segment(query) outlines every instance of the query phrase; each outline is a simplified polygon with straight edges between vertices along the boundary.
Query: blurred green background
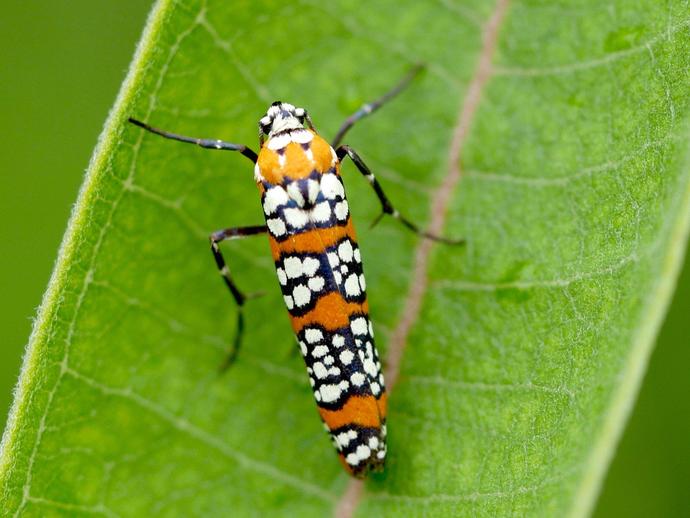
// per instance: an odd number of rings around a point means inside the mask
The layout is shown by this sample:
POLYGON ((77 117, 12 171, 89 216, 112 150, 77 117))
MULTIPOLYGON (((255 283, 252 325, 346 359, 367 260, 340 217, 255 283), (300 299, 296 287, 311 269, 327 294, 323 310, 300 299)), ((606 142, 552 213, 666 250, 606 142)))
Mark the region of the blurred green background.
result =
MULTIPOLYGON (((0 351, 0 421, 5 420, 36 307, 47 284, 65 226, 96 139, 120 85, 146 17, 149 4, 141 0, 80 1, 32 1, 4 3, 0 26, 0 117, 2 169, 0 176, 0 303, 3 333, 0 351)), ((687 496, 690 485, 690 322, 690 263, 688 259, 670 311, 662 331, 638 401, 610 471, 595 515, 599 516, 687 516, 690 512, 687 496)))

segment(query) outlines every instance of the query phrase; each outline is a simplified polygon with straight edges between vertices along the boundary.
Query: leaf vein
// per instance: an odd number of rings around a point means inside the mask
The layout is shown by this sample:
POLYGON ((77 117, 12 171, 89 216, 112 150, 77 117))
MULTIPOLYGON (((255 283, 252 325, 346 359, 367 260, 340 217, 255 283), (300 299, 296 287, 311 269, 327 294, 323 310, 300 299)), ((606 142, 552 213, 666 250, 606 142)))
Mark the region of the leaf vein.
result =
POLYGON ((476 382, 447 379, 441 376, 424 376, 417 375, 413 376, 405 376, 407 382, 456 388, 472 392, 492 392, 515 391, 540 392, 565 396, 571 399, 575 399, 575 393, 565 386, 552 387, 533 383, 529 381, 521 383, 498 383, 476 382))
POLYGON ((665 39, 669 39, 677 32, 690 26, 690 20, 687 20, 675 25, 653 37, 646 42, 639 45, 623 50, 611 53, 605 56, 568 64, 557 65, 542 67, 509 67, 495 66, 495 74, 498 76, 511 77, 531 77, 557 75, 565 75, 570 73, 610 64, 627 57, 641 53, 665 39))
POLYGON ((159 404, 141 395, 129 388, 117 388, 106 385, 69 367, 64 372, 73 378, 106 395, 120 397, 132 402, 138 406, 147 410, 161 419, 178 431, 192 437, 238 463, 239 467, 260 473, 276 481, 281 482, 305 493, 316 497, 322 500, 331 502, 335 500, 335 495, 318 486, 285 472, 270 464, 252 458, 230 447, 221 439, 200 428, 185 418, 175 415, 159 404))
MULTIPOLYGON (((527 290, 541 288, 554 288, 558 289, 567 288, 572 284, 598 277, 613 274, 632 264, 639 262, 643 256, 634 251, 614 264, 598 270, 576 274, 570 277, 550 279, 521 280, 508 282, 489 282, 460 280, 456 281, 444 280, 435 281, 434 287, 444 290, 451 290, 471 292, 490 292, 513 289, 520 290, 527 290)), ((649 247, 644 256, 651 254, 660 245, 658 241, 649 247)))
POLYGON ((538 188, 545 187, 563 187, 575 181, 598 173, 616 170, 638 157, 650 149, 661 147, 667 144, 682 141, 687 137, 670 133, 665 137, 647 142, 633 152, 613 161, 608 161, 581 169, 577 172, 568 175, 549 177, 538 177, 532 176, 528 177, 480 170, 470 170, 466 172, 465 178, 478 181, 501 182, 538 188))

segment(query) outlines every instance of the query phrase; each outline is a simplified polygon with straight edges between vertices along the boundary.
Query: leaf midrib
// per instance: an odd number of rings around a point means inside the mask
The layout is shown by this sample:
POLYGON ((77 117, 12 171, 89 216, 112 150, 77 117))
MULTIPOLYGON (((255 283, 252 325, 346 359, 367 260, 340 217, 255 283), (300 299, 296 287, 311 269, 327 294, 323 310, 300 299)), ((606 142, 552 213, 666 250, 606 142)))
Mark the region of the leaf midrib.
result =
MULTIPOLYGON (((510 0, 497 0, 494 8, 482 30, 482 43, 475 70, 463 95, 448 150, 447 171, 443 179, 431 196, 429 210, 431 217, 429 232, 438 235, 443 234, 451 199, 462 176, 461 161, 461 151, 468 135, 481 100, 484 88, 492 74, 492 61, 498 41, 501 24, 508 9, 510 0)), ((434 242, 428 239, 421 239, 416 249, 408 292, 405 298, 400 320, 391 336, 386 357, 385 379, 388 393, 391 395, 399 378, 402 360, 410 331, 419 317, 423 300, 429 284, 427 274, 430 257, 434 242)), ((348 518, 353 515, 363 495, 363 482, 359 480, 351 480, 336 507, 336 517, 341 518, 348 518)))

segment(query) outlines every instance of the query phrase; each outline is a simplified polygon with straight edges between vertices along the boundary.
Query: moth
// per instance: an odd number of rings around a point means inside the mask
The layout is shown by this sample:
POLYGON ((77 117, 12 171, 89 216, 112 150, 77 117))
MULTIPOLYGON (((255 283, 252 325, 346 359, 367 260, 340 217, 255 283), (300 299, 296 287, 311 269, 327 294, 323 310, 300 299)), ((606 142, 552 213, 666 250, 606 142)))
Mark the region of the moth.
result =
POLYGON ((385 194, 379 182, 361 158, 351 147, 341 144, 343 137, 355 123, 375 111, 405 88, 422 67, 417 66, 391 90, 375 101, 364 105, 345 121, 330 144, 318 134, 307 110, 276 100, 259 120, 259 155, 246 146, 219 140, 187 137, 158 129, 132 118, 130 122, 146 130, 166 138, 198 145, 204 148, 239 152, 254 163, 254 179, 258 187, 265 220, 264 224, 223 229, 210 234, 211 250, 220 273, 239 308, 237 333, 226 364, 233 362, 239 348, 244 323, 242 308, 248 298, 236 285, 219 246, 220 242, 261 234, 267 234, 283 299, 304 360, 319 413, 346 470, 357 478, 382 469, 386 458, 386 430, 387 396, 380 358, 375 345, 367 298, 363 262, 341 174, 341 163, 348 157, 372 187, 381 205, 381 216, 390 215, 409 229, 427 238, 453 244, 463 242, 427 234, 398 212, 385 194))

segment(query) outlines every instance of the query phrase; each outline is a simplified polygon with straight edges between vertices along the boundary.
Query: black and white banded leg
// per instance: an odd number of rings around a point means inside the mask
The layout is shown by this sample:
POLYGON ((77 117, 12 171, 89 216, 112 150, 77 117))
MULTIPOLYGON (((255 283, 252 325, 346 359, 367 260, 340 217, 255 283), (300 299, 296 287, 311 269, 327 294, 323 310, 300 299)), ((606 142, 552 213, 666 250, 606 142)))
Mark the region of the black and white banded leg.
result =
POLYGON ((347 118, 338 131, 331 144, 334 149, 341 143, 343 138, 356 122, 366 117, 377 110, 405 89, 409 84, 424 68, 424 64, 416 64, 399 83, 381 97, 369 103, 364 104, 357 111, 347 118))
POLYGON ((243 308, 244 304, 249 297, 239 290, 239 289, 233 280, 226 262, 219 247, 219 243, 226 240, 240 239, 246 237, 266 233, 267 229, 266 225, 256 225, 258 226, 236 227, 228 228, 217 231, 211 234, 209 238, 213 255, 220 274, 234 299, 238 307, 237 325, 235 337, 227 356, 220 368, 221 372, 225 371, 234 361, 240 348, 244 327, 244 323, 243 308))
POLYGON ((184 136, 159 129, 151 126, 145 123, 130 117, 129 122, 150 132, 168 139, 194 144, 206 149, 210 149, 230 151, 237 151, 249 159, 255 164, 257 160, 257 154, 245 145, 232 143, 214 139, 199 138, 184 136))
POLYGON ((340 162, 348 155, 359 171, 367 180, 374 190, 381 204, 382 212, 372 223, 372 227, 378 223, 385 214, 390 215, 401 223, 410 230, 428 239, 453 245, 459 245, 464 244, 464 239, 453 239, 435 235, 420 229, 419 227, 406 218, 402 216, 389 200, 374 175, 355 151, 347 145, 342 145, 335 151, 340 162))

